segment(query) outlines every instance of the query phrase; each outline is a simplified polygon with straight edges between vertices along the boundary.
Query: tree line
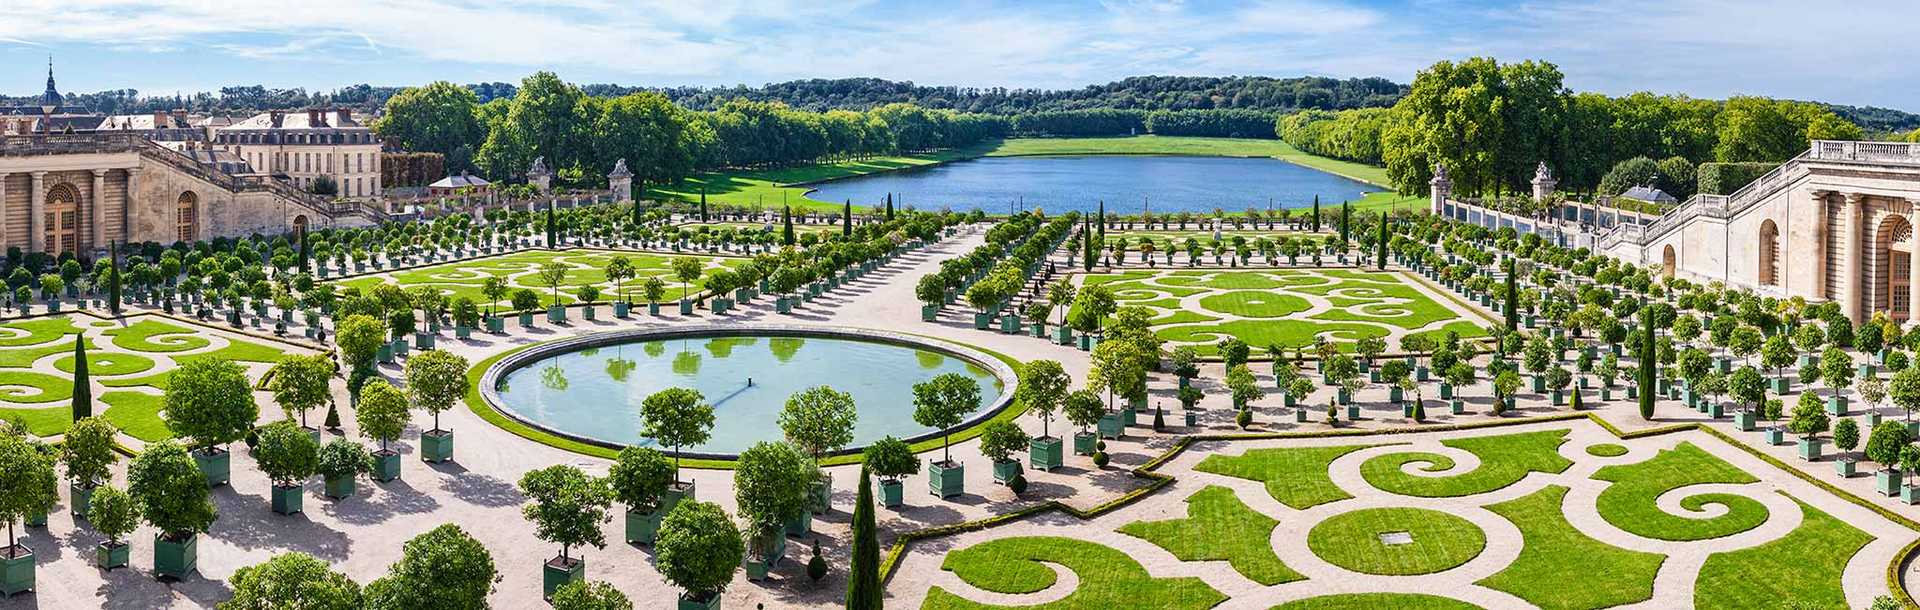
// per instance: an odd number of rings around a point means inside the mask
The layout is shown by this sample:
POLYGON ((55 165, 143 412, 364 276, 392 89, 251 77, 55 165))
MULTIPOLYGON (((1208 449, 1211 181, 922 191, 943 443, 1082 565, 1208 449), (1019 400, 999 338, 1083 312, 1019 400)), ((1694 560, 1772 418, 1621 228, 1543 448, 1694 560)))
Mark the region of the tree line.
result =
POLYGON ((1385 166, 1403 194, 1423 193, 1436 163, 1447 166, 1457 193, 1488 196, 1528 191, 1538 162, 1546 162, 1563 190, 1613 193, 1630 185, 1623 175, 1650 176, 1653 164, 1686 169, 1684 177, 1668 171, 1661 184, 1688 183, 1675 189, 1683 196, 1692 191, 1693 169, 1698 163, 1781 162, 1805 150, 1810 139, 1862 139, 1864 130, 1820 104, 1746 96, 1720 101, 1642 92, 1620 97, 1570 91, 1556 65, 1540 61, 1501 64, 1490 58, 1474 58, 1458 62, 1442 61, 1419 73, 1406 96, 1390 109, 1300 113, 1279 118, 1274 129, 1284 141, 1309 153, 1385 166), (1616 166, 1634 160, 1631 171, 1615 172, 1616 166))
POLYGON ((596 97, 546 71, 525 78, 512 95, 483 102, 471 90, 445 81, 406 90, 390 99, 374 128, 385 141, 409 151, 444 153, 449 171, 472 169, 494 181, 519 180, 536 158, 541 158, 562 185, 600 186, 617 160, 624 158, 636 181, 655 184, 676 181, 700 170, 733 167, 760 167, 848 159, 967 145, 1006 135, 1008 122, 1004 117, 925 108, 909 104, 889 104, 864 111, 808 112, 779 103, 736 99, 709 111, 688 110, 656 92, 629 93, 618 97, 596 97))

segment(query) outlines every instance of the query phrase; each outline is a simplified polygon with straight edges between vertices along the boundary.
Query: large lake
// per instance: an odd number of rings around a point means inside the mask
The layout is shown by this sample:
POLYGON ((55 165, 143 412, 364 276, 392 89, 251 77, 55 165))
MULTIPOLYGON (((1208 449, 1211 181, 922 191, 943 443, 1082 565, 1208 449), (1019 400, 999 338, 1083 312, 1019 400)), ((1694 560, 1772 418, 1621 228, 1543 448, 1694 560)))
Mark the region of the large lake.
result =
POLYGON ((1037 206, 1051 212, 1093 211, 1103 199, 1109 212, 1138 214, 1144 201, 1153 213, 1188 211, 1208 214, 1217 208, 1228 211, 1309 206, 1317 194, 1324 204, 1337 204, 1381 189, 1361 182, 1276 159, 1180 156, 1092 155, 1078 156, 987 157, 932 166, 849 178, 820 184, 810 198, 822 201, 850 201, 862 205, 877 205, 891 192, 897 205, 910 204, 920 209, 985 210, 1002 213, 1023 201, 1028 210, 1037 206))

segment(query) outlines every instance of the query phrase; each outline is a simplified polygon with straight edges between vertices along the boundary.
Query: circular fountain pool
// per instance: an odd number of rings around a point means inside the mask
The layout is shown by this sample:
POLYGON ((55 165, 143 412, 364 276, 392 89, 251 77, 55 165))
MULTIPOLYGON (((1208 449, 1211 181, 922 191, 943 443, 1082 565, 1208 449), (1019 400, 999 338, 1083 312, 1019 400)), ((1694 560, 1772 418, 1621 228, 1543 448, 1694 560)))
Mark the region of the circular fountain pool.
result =
POLYGON ((759 442, 784 438, 777 421, 789 395, 823 384, 853 396, 859 414, 852 447, 858 448, 888 435, 911 440, 940 433, 913 421, 912 385, 952 372, 974 379, 981 385, 982 405, 961 428, 985 419, 1008 404, 1015 374, 999 360, 967 348, 898 334, 858 329, 801 327, 705 326, 683 328, 638 330, 588 335, 537 345, 502 359, 486 371, 481 386, 487 399, 505 415, 557 435, 602 446, 653 445, 640 434, 639 406, 645 397, 669 387, 697 389, 715 409, 715 425, 706 444, 681 449, 689 457, 729 457, 759 442))

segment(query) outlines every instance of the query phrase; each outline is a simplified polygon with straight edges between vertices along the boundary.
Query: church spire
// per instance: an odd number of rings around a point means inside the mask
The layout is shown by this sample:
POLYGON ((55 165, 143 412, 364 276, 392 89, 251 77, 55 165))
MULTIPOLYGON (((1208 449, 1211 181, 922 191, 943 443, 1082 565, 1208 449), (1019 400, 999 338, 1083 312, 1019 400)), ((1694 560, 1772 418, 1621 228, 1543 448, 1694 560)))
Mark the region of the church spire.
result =
POLYGON ((54 77, 52 57, 49 55, 48 72, 46 87, 41 100, 41 106, 47 112, 57 111, 62 104, 63 100, 61 95, 57 90, 54 77))

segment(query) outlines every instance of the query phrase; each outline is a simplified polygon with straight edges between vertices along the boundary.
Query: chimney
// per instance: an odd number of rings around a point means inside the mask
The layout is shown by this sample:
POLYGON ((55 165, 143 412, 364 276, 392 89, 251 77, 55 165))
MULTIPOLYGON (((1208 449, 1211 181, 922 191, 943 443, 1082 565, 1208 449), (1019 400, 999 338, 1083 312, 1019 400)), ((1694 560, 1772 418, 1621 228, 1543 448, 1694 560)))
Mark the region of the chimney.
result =
POLYGON ((162 111, 154 111, 152 114, 154 128, 158 129, 165 128, 169 126, 166 113, 162 111))
POLYGON ((191 126, 187 110, 183 108, 172 110, 172 115, 175 119, 173 123, 173 127, 185 128, 191 126))
POLYGON ((278 110, 272 110, 270 113, 270 128, 282 128, 284 115, 282 111, 278 110))
POLYGON ((336 125, 344 127, 352 124, 352 110, 349 108, 335 108, 336 120, 336 125))
POLYGON ((307 126, 310 128, 323 126, 322 112, 317 109, 307 109, 308 118, 308 122, 307 126))

